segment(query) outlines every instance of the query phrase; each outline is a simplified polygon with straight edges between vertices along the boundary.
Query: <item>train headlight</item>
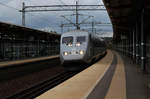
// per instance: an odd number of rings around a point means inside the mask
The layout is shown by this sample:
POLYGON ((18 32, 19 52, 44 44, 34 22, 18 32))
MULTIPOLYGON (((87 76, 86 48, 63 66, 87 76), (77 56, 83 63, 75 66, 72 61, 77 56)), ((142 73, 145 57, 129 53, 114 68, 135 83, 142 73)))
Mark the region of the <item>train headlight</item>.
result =
POLYGON ((66 56, 68 55, 68 52, 66 52, 62 53, 66 56))
POLYGON ((76 43, 76 46, 80 46, 81 44, 80 43, 76 43))
POLYGON ((67 45, 70 47, 73 45, 70 43, 67 45))
POLYGON ((79 52, 80 55, 83 55, 84 53, 83 49, 82 51, 81 49, 79 52))

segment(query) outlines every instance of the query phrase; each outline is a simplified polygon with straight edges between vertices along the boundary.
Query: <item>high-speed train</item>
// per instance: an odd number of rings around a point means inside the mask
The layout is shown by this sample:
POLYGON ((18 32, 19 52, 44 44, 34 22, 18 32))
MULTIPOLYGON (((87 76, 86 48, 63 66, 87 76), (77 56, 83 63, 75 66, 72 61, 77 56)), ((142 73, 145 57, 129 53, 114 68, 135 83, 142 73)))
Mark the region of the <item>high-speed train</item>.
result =
MULTIPOLYGON (((101 38, 97 38, 99 37, 93 35, 93 34, 86 31, 79 30, 75 30, 73 31, 69 31, 71 32, 64 33, 61 35, 60 48, 60 57, 61 63, 62 63, 64 67, 66 65, 64 64, 75 63, 90 63, 96 60, 101 56, 103 56, 106 52, 106 47, 103 40, 101 38)), ((72 66, 67 66, 67 68, 81 68, 79 67, 75 67, 71 65, 72 66)))

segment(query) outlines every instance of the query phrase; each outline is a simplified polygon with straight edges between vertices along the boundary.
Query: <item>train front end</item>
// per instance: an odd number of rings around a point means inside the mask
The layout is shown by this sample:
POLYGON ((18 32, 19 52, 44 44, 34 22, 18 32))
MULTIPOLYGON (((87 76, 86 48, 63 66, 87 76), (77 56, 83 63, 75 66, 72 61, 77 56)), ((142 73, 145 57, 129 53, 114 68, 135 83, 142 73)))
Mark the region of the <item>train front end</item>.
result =
POLYGON ((72 31, 74 32, 70 32, 62 34, 61 39, 60 54, 61 63, 63 64, 76 63, 84 62, 86 61, 85 59, 87 51, 88 43, 88 32, 78 31, 72 31))

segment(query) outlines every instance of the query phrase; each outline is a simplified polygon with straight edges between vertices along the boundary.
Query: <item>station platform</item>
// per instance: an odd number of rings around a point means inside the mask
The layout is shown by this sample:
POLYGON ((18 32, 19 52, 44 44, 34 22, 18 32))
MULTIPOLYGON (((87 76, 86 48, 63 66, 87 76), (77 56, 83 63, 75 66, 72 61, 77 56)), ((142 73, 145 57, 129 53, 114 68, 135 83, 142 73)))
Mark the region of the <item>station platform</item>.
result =
POLYGON ((22 64, 35 62, 40 61, 46 60, 50 59, 59 58, 59 55, 55 55, 53 56, 40 57, 36 58, 25 59, 12 61, 8 61, 0 62, 0 68, 3 68, 16 65, 22 64))
POLYGON ((150 74, 145 74, 139 71, 137 67, 131 60, 124 56, 118 54, 117 52, 108 50, 106 56, 98 62, 71 78, 57 86, 37 97, 36 99, 150 99, 150 88, 148 88, 148 84, 150 83, 150 74))

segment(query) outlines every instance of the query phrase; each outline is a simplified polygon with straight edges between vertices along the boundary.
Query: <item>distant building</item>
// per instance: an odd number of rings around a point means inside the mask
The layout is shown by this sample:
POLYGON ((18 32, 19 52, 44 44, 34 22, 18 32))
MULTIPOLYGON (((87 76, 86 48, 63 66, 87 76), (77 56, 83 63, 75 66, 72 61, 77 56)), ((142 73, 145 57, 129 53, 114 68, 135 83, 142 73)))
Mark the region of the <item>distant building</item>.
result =
POLYGON ((40 28, 39 30, 52 33, 56 33, 57 35, 57 32, 51 28, 50 27, 46 27, 44 28, 40 28))

